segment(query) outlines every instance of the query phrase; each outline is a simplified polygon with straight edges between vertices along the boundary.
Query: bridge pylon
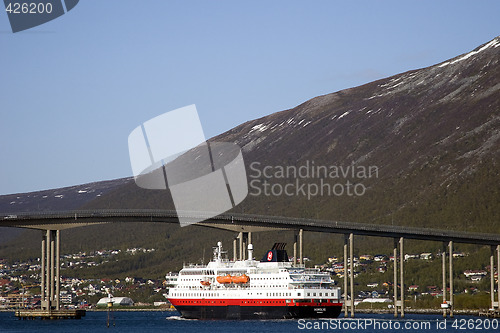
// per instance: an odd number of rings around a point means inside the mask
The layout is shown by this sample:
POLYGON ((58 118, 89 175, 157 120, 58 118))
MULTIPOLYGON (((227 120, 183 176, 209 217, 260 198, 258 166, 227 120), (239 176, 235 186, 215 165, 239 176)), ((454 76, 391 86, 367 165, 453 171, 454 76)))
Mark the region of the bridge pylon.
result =
POLYGON ((491 246, 490 261, 490 285, 491 307, 491 312, 496 314, 500 313, 500 245, 495 246, 491 246), (496 269, 497 273, 497 295, 498 297, 496 302, 495 298, 495 280, 494 276, 495 272, 495 251, 497 255, 497 265, 496 269))
POLYGON ((394 310, 394 317, 397 318, 398 316, 398 309, 401 318, 404 318, 404 236, 399 238, 394 238, 393 255, 393 275, 393 288, 394 310), (399 246, 399 265, 400 281, 400 285, 399 300, 398 298, 398 244, 399 246))
POLYGON ((42 240, 41 273, 41 307, 43 311, 60 310, 60 300, 59 296, 60 292, 60 230, 42 230, 42 240))
POLYGON ((354 258, 353 254, 354 242, 354 233, 344 234, 344 268, 343 266, 344 274, 344 317, 347 318, 350 316, 352 319, 355 315, 354 278, 354 258))

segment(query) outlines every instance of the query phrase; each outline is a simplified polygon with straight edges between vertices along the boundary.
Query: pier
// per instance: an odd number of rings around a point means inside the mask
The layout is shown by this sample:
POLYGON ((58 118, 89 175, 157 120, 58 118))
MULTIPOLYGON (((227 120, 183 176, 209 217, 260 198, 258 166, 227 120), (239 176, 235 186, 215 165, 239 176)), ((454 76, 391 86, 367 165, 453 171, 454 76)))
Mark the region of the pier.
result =
POLYGON ((479 316, 483 317, 494 318, 500 318, 500 311, 491 309, 487 311, 483 311, 479 312, 479 316))
POLYGON ((37 310, 16 310, 15 315, 18 319, 29 320, 40 319, 44 320, 67 319, 79 319, 86 315, 86 311, 77 309, 77 310, 66 309, 58 310, 48 310, 41 309, 37 310))

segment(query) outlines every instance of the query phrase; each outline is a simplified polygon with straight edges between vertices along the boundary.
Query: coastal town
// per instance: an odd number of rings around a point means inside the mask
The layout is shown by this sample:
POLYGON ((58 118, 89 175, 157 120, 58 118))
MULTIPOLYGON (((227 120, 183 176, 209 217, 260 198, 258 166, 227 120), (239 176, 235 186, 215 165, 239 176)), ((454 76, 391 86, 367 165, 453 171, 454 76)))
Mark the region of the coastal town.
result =
MULTIPOLYGON (((162 306, 166 304, 164 295, 166 288, 164 279, 147 279, 139 277, 109 278, 96 278, 88 279, 76 277, 80 270, 90 267, 98 267, 112 261, 117 261, 120 256, 131 256, 140 253, 152 253, 156 249, 130 248, 124 251, 118 250, 103 250, 86 253, 82 252, 70 254, 66 254, 61 257, 61 269, 71 277, 62 274, 61 281, 60 301, 63 307, 68 309, 81 308, 91 308, 97 306, 100 299, 109 295, 124 296, 130 301, 118 304, 125 306, 135 305, 140 307, 157 306, 162 306)), ((0 259, 0 309, 35 308, 39 307, 41 299, 40 290, 40 273, 41 269, 40 258, 22 262, 15 261, 11 263, 4 259, 0 259)))
MULTIPOLYGON (((155 248, 129 248, 125 250, 112 249, 61 255, 61 283, 60 300, 63 307, 69 309, 81 308, 85 309, 99 307, 110 294, 115 297, 116 305, 142 307, 170 307, 165 297, 175 275, 171 274, 166 277, 156 279, 130 276, 111 278, 78 278, 80 272, 87 268, 100 266, 137 254, 146 254, 155 252, 155 248)), ((0 259, 0 309, 33 309, 40 306, 40 257, 22 262, 0 259)), ((362 307, 366 305, 387 308, 391 308, 393 300, 392 295, 391 268, 395 259, 391 256, 384 254, 365 254, 354 257, 354 275, 356 283, 356 305, 362 307)), ((455 295, 489 295, 490 275, 490 266, 485 266, 481 269, 466 269, 458 272, 455 295)), ((408 300, 415 306, 431 306, 439 303, 443 292, 438 279, 432 284, 411 284, 405 285, 408 300)), ((315 266, 331 274, 333 280, 340 286, 344 275, 344 265, 341 257, 332 256, 323 264, 315 266)), ((441 260, 441 253, 427 253, 405 254, 404 258, 405 262, 426 265, 438 265, 441 260)), ((453 252, 453 258, 458 261, 470 255, 464 252, 453 252)), ((310 259, 304 258, 304 262, 309 267, 310 259)), ((494 271, 495 283, 498 279, 498 272, 494 271)))

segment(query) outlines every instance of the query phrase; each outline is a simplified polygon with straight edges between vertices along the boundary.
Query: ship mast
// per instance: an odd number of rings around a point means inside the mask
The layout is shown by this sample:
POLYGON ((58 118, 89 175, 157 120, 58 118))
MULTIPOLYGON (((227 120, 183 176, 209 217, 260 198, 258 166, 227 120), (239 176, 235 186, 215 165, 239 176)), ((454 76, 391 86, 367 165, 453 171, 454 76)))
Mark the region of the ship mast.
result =
POLYGON ((214 247, 213 250, 214 255, 213 260, 216 262, 221 262, 222 260, 223 249, 222 248, 222 242, 219 241, 217 244, 217 247, 214 247))

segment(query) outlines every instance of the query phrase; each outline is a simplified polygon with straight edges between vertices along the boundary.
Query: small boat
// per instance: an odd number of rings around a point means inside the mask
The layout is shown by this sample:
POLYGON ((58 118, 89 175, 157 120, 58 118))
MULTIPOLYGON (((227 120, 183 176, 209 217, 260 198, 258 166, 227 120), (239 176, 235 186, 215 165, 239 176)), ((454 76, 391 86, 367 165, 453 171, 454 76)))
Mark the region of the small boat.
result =
POLYGON ((232 278, 231 275, 227 274, 229 275, 223 276, 219 276, 216 278, 218 283, 223 284, 228 284, 232 282, 232 278))
POLYGON ((208 281, 207 281, 203 280, 205 281, 200 281, 200 283, 204 286, 209 286, 212 284, 208 281))
POLYGON ((249 281, 249 277, 245 274, 238 276, 233 276, 231 277, 231 281, 236 284, 244 283, 248 283, 249 281))

